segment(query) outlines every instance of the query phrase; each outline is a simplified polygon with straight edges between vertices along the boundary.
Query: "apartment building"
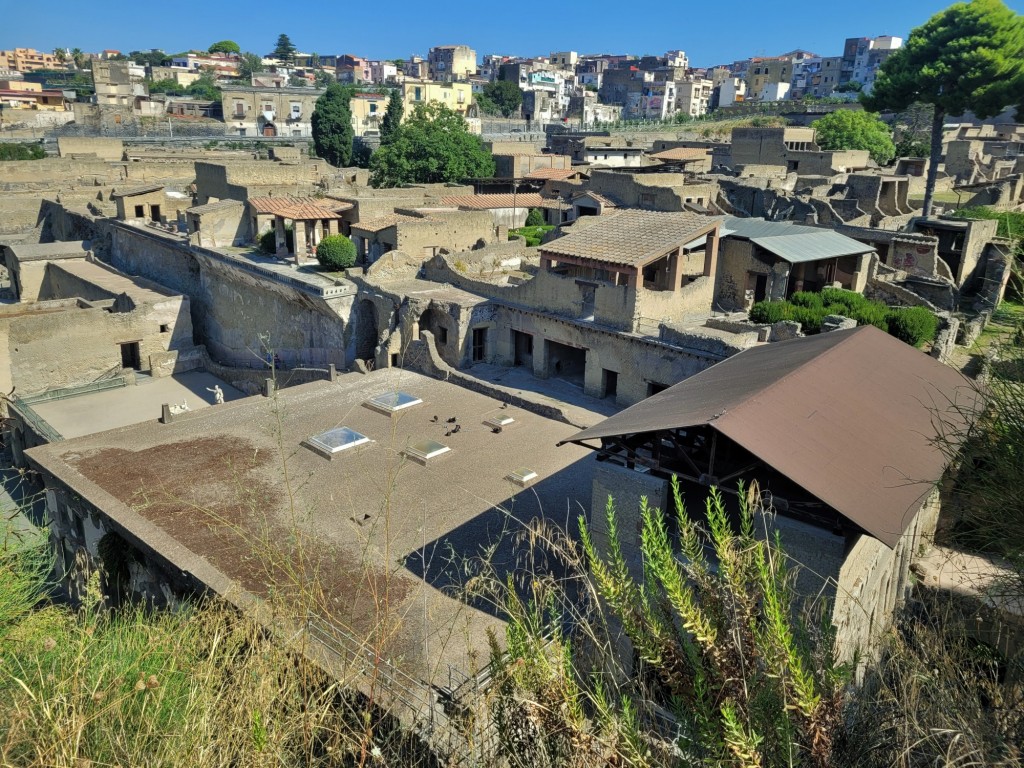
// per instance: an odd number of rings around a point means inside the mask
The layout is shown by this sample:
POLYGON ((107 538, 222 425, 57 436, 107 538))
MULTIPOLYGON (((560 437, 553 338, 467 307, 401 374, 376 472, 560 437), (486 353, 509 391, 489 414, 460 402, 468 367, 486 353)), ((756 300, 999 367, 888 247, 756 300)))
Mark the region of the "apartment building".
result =
POLYGON ((477 71, 477 60, 476 51, 468 46, 460 45, 447 45, 431 48, 428 54, 428 69, 430 80, 445 82, 465 81, 470 75, 475 75, 477 71))

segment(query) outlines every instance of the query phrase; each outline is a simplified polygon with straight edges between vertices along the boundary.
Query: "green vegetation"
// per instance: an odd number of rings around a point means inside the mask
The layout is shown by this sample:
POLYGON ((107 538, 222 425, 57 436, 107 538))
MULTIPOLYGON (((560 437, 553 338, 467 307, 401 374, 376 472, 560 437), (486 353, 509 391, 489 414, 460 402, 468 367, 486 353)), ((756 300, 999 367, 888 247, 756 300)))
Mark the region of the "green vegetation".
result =
POLYGON ((316 257, 318 261, 324 268, 337 271, 347 269, 355 265, 357 257, 355 245, 348 237, 338 234, 325 236, 318 244, 316 250, 316 257))
POLYGON ((386 144, 391 142, 396 136, 400 130, 404 109, 401 93, 397 88, 390 92, 388 103, 385 114, 381 122, 380 136, 381 144, 386 144))
POLYGON ((955 4, 931 17, 925 24, 913 30, 906 43, 883 63, 870 96, 862 97, 865 107, 873 111, 903 110, 918 102, 932 105, 930 160, 924 202, 924 215, 931 214, 937 171, 941 158, 943 124, 947 115, 958 116, 970 110, 981 119, 996 116, 1008 106, 1024 104, 1024 20, 998 0, 973 0, 955 4))
MULTIPOLYGON (((275 255, 277 250, 276 245, 276 237, 275 230, 272 228, 259 237, 259 242, 260 248, 263 252, 271 255, 275 255)), ((290 253, 294 253, 294 231, 291 225, 285 226, 286 247, 290 253)))
POLYGON ((347 167, 351 162, 354 132, 351 121, 350 103, 351 91, 333 82, 317 100, 312 118, 312 132, 316 153, 334 167, 347 167))
POLYGON ((0 143, 0 161, 17 160, 36 160, 45 158, 45 151, 41 145, 37 144, 5 143, 0 143))
POLYGON ((793 596, 793 576, 778 540, 764 536, 759 493, 739 487, 739 516, 728 513, 721 494, 712 488, 702 514, 692 515, 683 502, 678 481, 672 480, 672 515, 640 501, 642 565, 631 566, 619 538, 620 518, 610 497, 602 526, 608 533, 606 545, 593 538, 585 518, 579 520, 583 554, 578 556, 580 573, 590 570, 580 595, 572 596, 552 582, 534 580, 524 601, 510 584, 500 592, 509 619, 506 655, 492 651, 492 661, 500 668, 492 707, 505 757, 514 765, 592 766, 584 756, 604 755, 611 765, 832 766, 842 688, 850 673, 832 660, 830 628, 793 596), (625 657, 609 651, 619 645, 613 624, 620 626, 633 646, 634 669, 618 667, 625 657), (563 610, 584 624, 585 629, 573 637, 560 630, 563 610))
POLYGON ((811 123, 815 133, 815 141, 824 150, 867 150, 874 161, 880 165, 889 164, 895 155, 895 149, 890 128, 873 113, 848 109, 838 109, 811 123))
POLYGON ((211 45, 208 49, 209 54, 210 53, 240 54, 241 50, 238 44, 231 40, 222 40, 211 45))
POLYGON ((164 93, 174 96, 188 95, 200 100, 209 101, 221 101, 221 91, 213 74, 209 72, 205 72, 187 87, 180 85, 176 80, 169 78, 148 82, 149 92, 153 94, 164 93))
POLYGON ((262 58, 258 55, 250 52, 246 52, 241 54, 239 62, 239 77, 248 84, 251 80, 252 74, 263 71, 262 58))
POLYGON ((1019 240, 1024 237, 1024 212, 1016 211, 1002 211, 984 206, 976 206, 957 210, 954 215, 958 217, 969 219, 977 219, 998 220, 997 236, 1014 240, 1019 240))
POLYGON ((840 315, 856 320, 859 325, 873 325, 911 345, 919 347, 934 340, 938 330, 938 319, 932 312, 922 307, 895 308, 891 309, 881 302, 871 300, 858 293, 834 288, 826 288, 819 292, 795 292, 788 301, 764 301, 756 303, 751 309, 749 314, 751 321, 759 323, 773 323, 783 321, 800 322, 805 333, 819 333, 823 319, 829 315, 840 315))
POLYGON ((481 112, 488 115, 501 115, 508 118, 517 113, 522 103, 522 92, 517 84, 510 81, 496 80, 486 85, 482 93, 475 96, 474 100, 481 112))
POLYGON ((371 182, 375 187, 394 187, 412 183, 434 183, 461 182, 468 178, 489 177, 494 175, 494 162, 490 153, 485 150, 479 137, 470 134, 465 119, 442 104, 418 104, 394 137, 374 154, 370 162, 371 182))
POLYGON ((543 211, 537 208, 531 208, 525 222, 525 226, 530 227, 545 226, 545 217, 543 211))
POLYGON ((511 240, 519 238, 523 239, 528 247, 535 247, 540 245, 544 236, 547 232, 552 231, 555 227, 551 225, 529 225, 522 227, 509 230, 509 239, 511 240))
POLYGON ((285 64, 289 64, 293 63, 297 48, 291 41, 288 35, 283 33, 278 36, 275 47, 269 57, 277 59, 285 64))

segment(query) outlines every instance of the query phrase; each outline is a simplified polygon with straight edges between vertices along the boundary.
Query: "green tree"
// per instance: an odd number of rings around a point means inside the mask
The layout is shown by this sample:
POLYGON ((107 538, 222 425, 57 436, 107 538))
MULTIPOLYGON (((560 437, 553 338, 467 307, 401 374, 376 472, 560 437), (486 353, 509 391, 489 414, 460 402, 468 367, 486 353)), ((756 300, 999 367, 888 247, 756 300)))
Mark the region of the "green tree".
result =
POLYGON ((847 109, 838 109, 813 122, 816 143, 824 150, 867 150, 874 161, 884 166, 895 157, 895 149, 888 126, 872 113, 847 109))
POLYGON ((1007 107, 1024 105, 1024 21, 999 0, 973 0, 952 5, 912 31, 905 45, 888 58, 882 66, 871 94, 862 99, 867 108, 873 110, 902 110, 919 101, 932 106, 930 161, 926 183, 924 214, 930 216, 942 146, 942 127, 947 115, 960 115, 968 111, 983 119, 997 114, 1007 107))
POLYGON ((231 40, 222 40, 211 45, 207 52, 211 53, 241 54, 241 50, 238 44, 231 40))
POLYGON ((66 48, 62 48, 58 47, 53 50, 53 54, 57 61, 61 64, 66 63, 68 56, 66 48))
POLYGON ((316 247, 316 257, 321 266, 334 270, 341 270, 349 268, 355 265, 357 255, 355 246, 349 238, 343 235, 338 234, 325 236, 316 247))
POLYGON ((384 117, 381 123, 381 145, 386 144, 391 142, 399 132, 404 112, 404 105, 400 91, 396 89, 391 91, 384 117))
POLYGON ((529 227, 542 226, 546 224, 544 214, 539 208, 531 208, 525 222, 525 226, 529 227))
POLYGON ((181 95, 185 93, 186 89, 180 85, 177 81, 172 78, 166 78, 161 80, 151 81, 148 84, 150 94, 158 94, 181 95))
POLYGON ((241 79, 250 81, 253 74, 263 71, 262 58, 258 55, 250 52, 246 52, 241 55, 239 62, 239 74, 241 79))
POLYGON ((316 71, 314 76, 315 80, 314 85, 318 88, 326 88, 337 81, 336 77, 330 73, 321 69, 316 71))
POLYGON ((479 137, 472 135, 462 117, 444 105, 432 103, 417 105, 396 136, 373 155, 370 165, 372 185, 376 187, 393 187, 410 183, 440 183, 462 181, 469 178, 493 176, 495 168, 492 156, 485 150, 479 137))
POLYGON ((315 149, 319 156, 335 167, 344 167, 349 165, 352 156, 353 134, 350 107, 351 91, 343 87, 338 83, 332 83, 317 100, 312 118, 312 131, 315 149))
POLYGON ((518 111, 522 103, 522 93, 517 84, 506 80, 499 80, 487 84, 484 89, 483 94, 488 100, 496 106, 501 115, 507 118, 510 117, 518 111))
POLYGON ((131 61, 153 67, 161 66, 170 60, 170 57, 162 51, 131 51, 128 56, 131 61))
POLYGON ((275 47, 269 56, 275 58, 286 64, 292 63, 297 50, 295 45, 291 41, 287 34, 280 34, 275 47))
POLYGON ((87 57, 83 51, 80 48, 76 47, 71 50, 71 55, 75 68, 80 70, 84 69, 84 65, 87 57))
POLYGON ((859 81, 851 80, 840 85, 833 90, 837 93, 861 92, 863 86, 859 81))
POLYGON ((222 97, 221 90, 218 86, 214 75, 210 72, 205 72, 187 87, 187 93, 197 99, 208 101, 220 101, 222 97))

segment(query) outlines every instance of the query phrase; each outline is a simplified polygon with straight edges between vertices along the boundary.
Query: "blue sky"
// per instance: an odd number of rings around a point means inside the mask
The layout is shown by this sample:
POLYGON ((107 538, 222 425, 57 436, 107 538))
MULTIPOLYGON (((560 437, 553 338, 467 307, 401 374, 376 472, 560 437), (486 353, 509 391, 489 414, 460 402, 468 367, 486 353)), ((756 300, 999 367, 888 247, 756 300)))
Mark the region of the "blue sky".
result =
MULTIPOLYGON (((213 0, 206 2, 128 3, 123 0, 51 0, 39 8, 22 0, 0 0, 0 49, 26 46, 48 51, 56 47, 79 47, 86 51, 161 48, 170 53, 207 46, 224 38, 236 40, 243 49, 265 54, 272 49, 279 33, 287 33, 302 52, 349 53, 375 58, 393 58, 425 53, 432 45, 469 44, 482 54, 545 55, 555 50, 643 54, 682 48, 695 66, 705 66, 755 55, 774 55, 800 47, 825 55, 839 55, 846 36, 905 35, 952 0, 859 0, 841 4, 837 2, 780 3, 773 0, 680 0, 666 3, 589 0, 556 3, 551 0, 414 2, 404 0, 334 3, 213 0)), ((1006 0, 1008 7, 1024 14, 1024 0, 1006 0)))

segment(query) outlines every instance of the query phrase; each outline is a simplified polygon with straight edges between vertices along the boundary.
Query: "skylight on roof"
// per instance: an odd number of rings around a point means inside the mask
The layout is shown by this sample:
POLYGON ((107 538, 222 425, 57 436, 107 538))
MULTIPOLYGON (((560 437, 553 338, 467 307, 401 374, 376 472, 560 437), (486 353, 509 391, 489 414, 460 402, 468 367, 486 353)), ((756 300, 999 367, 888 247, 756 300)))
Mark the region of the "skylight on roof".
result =
POLYGON ((498 414, 485 420, 484 424, 494 429, 498 429, 507 427, 516 421, 512 417, 504 414, 498 414))
POLYGON ((451 451, 450 447, 431 439, 424 439, 411 444, 404 450, 406 455, 422 464, 426 464, 430 460, 451 451))
POLYGON ((525 467, 521 467, 510 473, 507 478, 516 484, 522 487, 525 487, 537 479, 537 474, 536 472, 525 467))
POLYGON ((422 400, 410 394, 399 391, 391 391, 370 398, 364 402, 365 406, 383 413, 392 414, 396 412, 422 403, 422 400))
POLYGON ((342 426, 311 437, 303 442, 306 446, 329 459, 342 452, 371 442, 368 437, 348 427, 342 426))

